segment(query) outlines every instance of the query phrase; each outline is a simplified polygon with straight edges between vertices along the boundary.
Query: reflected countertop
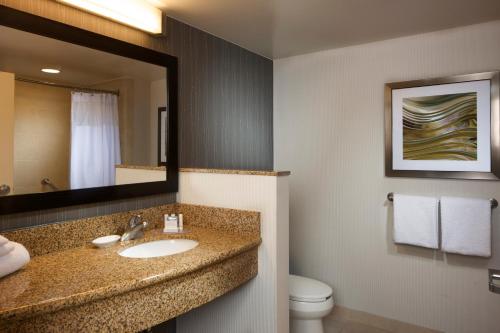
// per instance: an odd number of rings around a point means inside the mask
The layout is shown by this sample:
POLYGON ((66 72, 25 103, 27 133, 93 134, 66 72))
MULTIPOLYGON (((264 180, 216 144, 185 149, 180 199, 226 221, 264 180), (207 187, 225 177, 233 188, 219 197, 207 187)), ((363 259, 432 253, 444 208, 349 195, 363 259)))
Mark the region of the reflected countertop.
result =
POLYGON ((138 165, 119 164, 115 166, 116 168, 129 169, 145 170, 162 171, 166 171, 166 167, 164 166, 156 166, 138 165))

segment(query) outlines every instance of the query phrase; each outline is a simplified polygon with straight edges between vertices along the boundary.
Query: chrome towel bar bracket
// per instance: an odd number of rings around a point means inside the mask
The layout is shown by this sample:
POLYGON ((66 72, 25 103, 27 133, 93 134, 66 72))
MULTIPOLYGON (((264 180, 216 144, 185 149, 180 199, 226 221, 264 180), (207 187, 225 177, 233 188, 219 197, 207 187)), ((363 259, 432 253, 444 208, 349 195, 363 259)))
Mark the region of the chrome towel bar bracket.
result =
MULTIPOLYGON (((491 204, 491 208, 493 209, 498 207, 498 202, 495 198, 491 198, 490 200, 491 204)), ((389 192, 387 195, 387 200, 391 202, 392 202, 394 198, 394 194, 393 192, 389 192)))

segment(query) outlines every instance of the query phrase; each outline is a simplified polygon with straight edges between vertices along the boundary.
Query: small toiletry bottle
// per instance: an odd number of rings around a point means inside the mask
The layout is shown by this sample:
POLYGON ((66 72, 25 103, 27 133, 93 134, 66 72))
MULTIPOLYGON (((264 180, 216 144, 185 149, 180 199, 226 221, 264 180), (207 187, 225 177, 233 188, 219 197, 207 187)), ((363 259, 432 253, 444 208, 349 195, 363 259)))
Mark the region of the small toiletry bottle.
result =
POLYGON ((171 215, 167 217, 167 231, 170 232, 176 232, 178 229, 178 218, 175 214, 171 214, 171 215))
POLYGON ((164 215, 163 216, 163 232, 168 232, 168 220, 170 216, 171 215, 166 214, 164 215))
POLYGON ((181 232, 183 231, 183 214, 179 214, 178 217, 178 227, 179 225, 178 231, 181 232))

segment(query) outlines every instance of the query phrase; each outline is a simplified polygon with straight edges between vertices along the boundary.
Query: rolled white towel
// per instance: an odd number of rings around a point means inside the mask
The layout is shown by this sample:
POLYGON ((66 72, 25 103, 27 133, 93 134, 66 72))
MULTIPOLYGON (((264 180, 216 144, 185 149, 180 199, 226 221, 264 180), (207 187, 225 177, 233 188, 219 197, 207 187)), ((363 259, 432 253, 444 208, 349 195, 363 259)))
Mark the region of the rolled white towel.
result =
POLYGON ((1 257, 9 253, 14 249, 14 244, 13 246, 12 242, 9 242, 3 245, 0 245, 0 257, 1 257))
POLYGON ((18 243, 14 242, 9 242, 9 244, 13 244, 14 248, 11 252, 1 257, 0 258, 0 278, 16 271, 25 266, 30 260, 30 256, 28 252, 24 246, 18 243))
POLYGON ((7 244, 9 241, 8 239, 0 235, 0 246, 7 244))

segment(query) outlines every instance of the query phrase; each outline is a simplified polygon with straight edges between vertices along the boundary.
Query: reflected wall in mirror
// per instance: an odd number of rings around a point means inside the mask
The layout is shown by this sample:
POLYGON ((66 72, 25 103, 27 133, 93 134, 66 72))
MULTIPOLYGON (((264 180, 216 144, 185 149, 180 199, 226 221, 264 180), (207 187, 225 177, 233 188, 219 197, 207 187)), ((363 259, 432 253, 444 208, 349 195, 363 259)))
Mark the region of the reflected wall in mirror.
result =
POLYGON ((157 110, 168 107, 167 94, 166 68, 148 63, 6 27, 0 26, 0 152, 3 156, 0 168, 0 183, 9 186, 0 195, 13 195, 160 181, 166 181, 165 159, 161 144, 161 130, 166 131, 167 126, 162 123, 157 110))

